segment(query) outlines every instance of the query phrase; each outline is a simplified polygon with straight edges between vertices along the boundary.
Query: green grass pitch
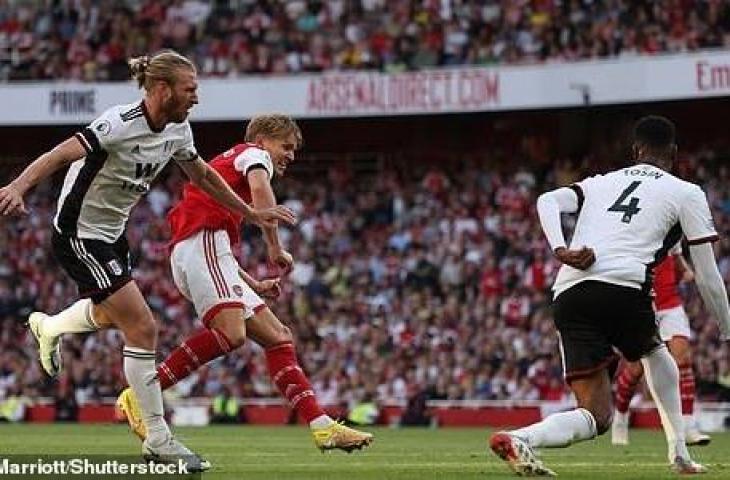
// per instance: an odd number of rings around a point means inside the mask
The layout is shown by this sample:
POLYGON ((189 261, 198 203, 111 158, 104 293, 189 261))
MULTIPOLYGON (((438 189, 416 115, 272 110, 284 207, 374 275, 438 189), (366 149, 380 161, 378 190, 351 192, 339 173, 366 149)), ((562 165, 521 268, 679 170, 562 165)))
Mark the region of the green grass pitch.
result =
MULTIPOLYGON (((381 428, 371 429, 377 436, 372 448, 350 454, 338 451, 322 454, 314 448, 307 429, 300 427, 211 426, 200 428, 177 428, 177 434, 188 445, 202 454, 213 463, 213 470, 203 475, 203 479, 235 479, 400 480, 513 478, 505 464, 486 450, 486 429, 401 429, 381 428)), ((664 437, 660 431, 642 431, 632 430, 630 447, 611 447, 609 435, 565 449, 544 450, 541 455, 547 465, 557 471, 560 478, 600 480, 677 478, 666 466, 664 437)), ((132 455, 140 452, 140 444, 124 425, 16 425, 0 424, 0 454, 103 454, 132 455)), ((710 474, 702 476, 703 480, 730 479, 730 433, 714 434, 711 446, 693 448, 694 457, 712 469, 710 474)))

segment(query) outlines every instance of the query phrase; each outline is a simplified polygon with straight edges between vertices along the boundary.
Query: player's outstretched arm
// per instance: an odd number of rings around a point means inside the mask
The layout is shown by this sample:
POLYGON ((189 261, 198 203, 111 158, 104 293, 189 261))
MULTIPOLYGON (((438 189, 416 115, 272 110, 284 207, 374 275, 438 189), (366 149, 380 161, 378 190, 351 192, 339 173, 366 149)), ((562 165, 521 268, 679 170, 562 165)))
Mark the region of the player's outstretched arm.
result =
POLYGON ((178 163, 193 183, 207 193, 214 199, 230 210, 244 215, 248 221, 261 226, 273 225, 279 220, 292 224, 296 224, 296 215, 288 208, 284 206, 277 206, 265 209, 253 209, 238 196, 218 173, 199 157, 192 161, 178 163))
MULTIPOLYGON (((251 192, 253 204, 256 208, 270 208, 276 205, 276 199, 270 183, 269 175, 265 169, 259 168, 248 171, 247 178, 251 192)), ((290 272, 293 266, 293 258, 291 254, 283 249, 280 242, 277 224, 271 226, 266 226, 262 227, 264 238, 266 244, 269 261, 281 268, 284 273, 290 272)))
POLYGON ((730 308, 724 282, 717 266, 713 249, 711 243, 703 243, 696 245, 690 245, 689 249, 695 272, 695 282, 706 306, 718 323, 722 340, 730 340, 730 308))
POLYGON ((61 168, 85 156, 87 152, 76 137, 71 137, 37 158, 12 182, 4 187, 0 188, 0 215, 8 215, 16 213, 26 213, 23 196, 29 189, 61 168))

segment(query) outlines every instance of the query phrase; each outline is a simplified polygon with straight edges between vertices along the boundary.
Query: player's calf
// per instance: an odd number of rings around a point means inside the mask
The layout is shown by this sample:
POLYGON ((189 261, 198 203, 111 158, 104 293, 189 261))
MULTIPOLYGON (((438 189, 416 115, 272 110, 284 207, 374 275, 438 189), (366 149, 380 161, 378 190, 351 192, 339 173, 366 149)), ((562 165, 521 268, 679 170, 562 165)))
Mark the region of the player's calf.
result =
POLYGON ((597 435, 602 435, 610 429, 613 417, 613 412, 610 380, 606 370, 602 369, 580 378, 575 378, 570 382, 570 386, 576 396, 578 407, 584 409, 592 416, 594 423, 597 435))
POLYGON ((214 359, 224 355, 231 351, 233 347, 225 334, 215 328, 203 328, 188 338, 172 351, 168 356, 157 368, 157 374, 159 378, 161 389, 164 390, 184 379, 203 365, 214 359))
POLYGON ((249 337, 266 350, 277 345, 288 343, 293 344, 294 340, 291 330, 278 319, 270 309, 263 307, 251 318, 247 320, 246 326, 249 337))

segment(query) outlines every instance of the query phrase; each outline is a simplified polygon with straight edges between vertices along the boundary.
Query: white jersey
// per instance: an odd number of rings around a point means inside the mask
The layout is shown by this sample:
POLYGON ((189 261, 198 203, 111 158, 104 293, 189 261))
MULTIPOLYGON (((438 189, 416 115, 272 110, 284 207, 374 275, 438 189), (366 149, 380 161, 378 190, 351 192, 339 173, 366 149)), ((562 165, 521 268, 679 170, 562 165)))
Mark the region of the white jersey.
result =
POLYGON ((80 132, 76 133, 76 137, 87 151, 87 156, 73 163, 67 172, 59 199, 54 224, 58 232, 84 239, 95 239, 113 243, 123 234, 131 210, 141 197, 149 191, 150 184, 172 157, 179 162, 196 160, 197 155, 189 122, 167 124, 162 130, 155 130, 148 118, 146 107, 143 101, 127 105, 115 106, 109 109, 80 132))
POLYGON ((717 240, 717 236, 705 194, 699 186, 682 180, 653 165, 641 164, 600 175, 591 177, 571 186, 578 196, 579 211, 574 233, 569 249, 578 249, 584 246, 594 249, 596 262, 586 270, 579 270, 563 264, 560 269, 553 288, 555 296, 581 281, 596 280, 650 291, 652 269, 684 235, 690 245, 717 240))

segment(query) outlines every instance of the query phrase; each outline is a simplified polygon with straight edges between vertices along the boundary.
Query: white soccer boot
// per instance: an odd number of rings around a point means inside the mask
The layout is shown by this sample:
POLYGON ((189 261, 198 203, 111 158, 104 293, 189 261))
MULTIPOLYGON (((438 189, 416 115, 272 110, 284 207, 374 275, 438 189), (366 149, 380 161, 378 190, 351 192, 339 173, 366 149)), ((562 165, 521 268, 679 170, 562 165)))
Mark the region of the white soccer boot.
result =
POLYGON ((689 446, 707 446, 711 441, 711 437, 708 435, 700 431, 695 418, 691 415, 683 416, 685 431, 685 443, 689 446))
POLYGON ((181 461, 185 464, 187 471, 191 473, 197 473, 209 470, 211 466, 209 462, 190 450, 171 435, 169 435, 159 444, 151 444, 149 436, 143 443, 143 458, 147 461, 169 464, 176 464, 181 461))
POLYGON ((508 463, 509 467, 519 476, 548 476, 552 477, 557 476, 555 472, 544 466, 527 442, 507 432, 498 432, 491 436, 489 443, 491 450, 499 457, 503 460, 508 463))
POLYGON ((675 473, 683 475, 702 474, 709 472, 706 467, 688 458, 684 458, 677 456, 674 461, 670 467, 675 473))
POLYGON ((26 324, 33 336, 38 347, 39 360, 43 369, 49 377, 53 378, 57 377, 62 368, 61 345, 61 336, 52 337, 44 334, 43 324, 49 316, 41 312, 33 312, 30 315, 26 324))

